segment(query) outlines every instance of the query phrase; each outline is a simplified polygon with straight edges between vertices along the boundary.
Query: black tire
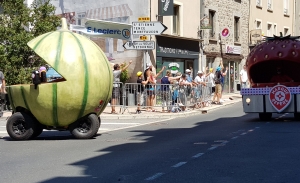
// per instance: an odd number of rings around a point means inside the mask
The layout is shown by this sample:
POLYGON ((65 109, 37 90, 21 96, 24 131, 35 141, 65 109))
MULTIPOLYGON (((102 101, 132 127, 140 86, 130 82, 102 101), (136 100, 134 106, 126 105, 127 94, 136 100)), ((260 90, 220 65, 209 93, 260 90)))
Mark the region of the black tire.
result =
POLYGON ((33 117, 25 113, 21 112, 16 112, 7 120, 6 129, 10 137, 14 140, 27 140, 31 138, 34 133, 34 131, 36 127, 35 125, 36 125, 33 117))
POLYGON ((296 120, 300 120, 300 113, 294 113, 294 117, 296 120))
POLYGON ((70 131, 73 136, 78 139, 89 139, 94 137, 97 133, 100 126, 99 120, 97 116, 94 114, 89 114, 89 115, 75 122, 70 125, 70 131))
POLYGON ((39 136, 43 131, 43 129, 44 129, 42 124, 41 124, 36 120, 35 119, 36 126, 34 130, 34 132, 31 138, 32 139, 33 139, 39 136))
POLYGON ((272 113, 259 113, 259 116, 260 120, 265 121, 267 121, 271 119, 272 117, 272 113))

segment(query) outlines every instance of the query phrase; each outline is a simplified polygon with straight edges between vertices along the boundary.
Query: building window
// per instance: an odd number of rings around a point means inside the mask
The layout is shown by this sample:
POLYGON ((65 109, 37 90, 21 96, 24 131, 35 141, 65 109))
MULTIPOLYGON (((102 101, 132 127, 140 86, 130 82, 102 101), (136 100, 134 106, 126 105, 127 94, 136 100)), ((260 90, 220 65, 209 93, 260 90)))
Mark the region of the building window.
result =
POLYGON ((180 6, 176 5, 174 5, 174 9, 173 22, 173 34, 180 35, 180 22, 179 20, 180 16, 179 12, 180 6))
POLYGON ((276 35, 277 35, 277 24, 274 24, 273 27, 273 34, 276 35))
POLYGON ((234 40, 235 42, 239 42, 240 32, 240 17, 234 17, 234 40))
POLYGON ((78 13, 77 20, 77 25, 82 25, 83 24, 82 19, 86 18, 85 17, 85 12, 81 13, 78 13))
POLYGON ((283 8, 285 9, 283 9, 284 15, 288 15, 289 11, 289 0, 284 0, 284 4, 283 8))
POLYGON ((209 25, 211 28, 209 32, 209 36, 210 38, 214 38, 215 36, 215 11, 209 10, 209 25))
POLYGON ((268 23, 267 26, 267 36, 271 37, 272 35, 272 24, 268 23))
POLYGON ((284 36, 287 36, 289 33, 289 28, 284 28, 284 36))
POLYGON ((261 7, 262 5, 262 0, 256 0, 256 6, 257 6, 261 7))
POLYGON ((267 3, 267 10, 272 10, 273 8, 273 2, 272 1, 274 0, 268 0, 267 3))
POLYGON ((262 29, 262 22, 260 20, 256 20, 256 29, 262 29))
POLYGON ((208 57, 207 59, 206 57, 206 67, 210 68, 214 68, 213 67, 214 58, 212 58, 208 57))

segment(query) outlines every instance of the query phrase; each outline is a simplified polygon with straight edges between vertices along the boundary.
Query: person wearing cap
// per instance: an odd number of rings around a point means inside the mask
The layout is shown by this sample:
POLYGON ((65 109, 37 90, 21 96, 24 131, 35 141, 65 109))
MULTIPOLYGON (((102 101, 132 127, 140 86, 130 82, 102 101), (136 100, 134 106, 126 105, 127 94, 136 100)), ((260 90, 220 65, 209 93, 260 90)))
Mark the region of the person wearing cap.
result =
POLYGON ((141 113, 140 106, 143 105, 144 99, 144 86, 148 83, 149 79, 149 78, 148 76, 147 80, 144 80, 143 76, 143 72, 139 71, 138 73, 137 71, 137 78, 138 76, 137 81, 138 85, 137 90, 137 107, 138 105, 136 113, 139 114, 141 113))
POLYGON ((120 79, 121 73, 127 69, 132 62, 132 60, 130 60, 128 65, 127 65, 121 69, 119 64, 115 64, 114 66, 113 77, 113 83, 114 81, 113 87, 111 103, 112 110, 111 113, 113 114, 117 114, 116 109, 115 111, 115 106, 117 102, 117 100, 120 100, 119 96, 120 94, 120 79))
POLYGON ((202 86, 206 86, 205 78, 206 78, 204 74, 200 69, 197 73, 197 75, 194 80, 194 81, 197 85, 195 93, 196 95, 196 99, 199 99, 202 94, 202 86))
POLYGON ((221 67, 219 65, 216 69, 215 75, 214 77, 215 87, 215 91, 212 103, 215 104, 223 105, 222 104, 220 101, 222 91, 221 80, 222 75, 221 71, 221 67), (217 101, 214 100, 217 98, 217 101))
POLYGON ((172 74, 170 70, 167 70, 165 76, 161 78, 161 85, 162 97, 161 97, 163 101, 162 102, 162 110, 164 113, 164 106, 168 107, 167 108, 167 111, 170 112, 171 110, 169 108, 169 102, 171 97, 170 96, 170 89, 169 87, 171 83, 173 80, 177 80, 181 78, 181 74, 175 77, 172 77, 172 74))

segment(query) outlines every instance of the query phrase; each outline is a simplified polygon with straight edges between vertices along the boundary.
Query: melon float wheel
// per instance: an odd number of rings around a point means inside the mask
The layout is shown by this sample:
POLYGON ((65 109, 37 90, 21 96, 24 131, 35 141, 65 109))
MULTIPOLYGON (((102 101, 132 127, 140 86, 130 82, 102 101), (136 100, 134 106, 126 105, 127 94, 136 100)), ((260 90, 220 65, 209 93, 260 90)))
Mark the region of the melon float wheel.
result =
POLYGON ((72 135, 76 138, 81 139, 88 139, 94 137, 97 133, 100 126, 100 123, 98 118, 95 114, 91 114, 81 119, 70 125, 70 131, 72 135))
POLYGON ((111 96, 112 90, 113 77, 111 68, 106 56, 96 44, 87 38, 76 33, 69 31, 67 28, 66 20, 62 17, 62 29, 44 34, 28 42, 28 46, 60 74, 64 79, 59 81, 39 84, 36 90, 33 84, 29 85, 16 85, 9 87, 8 92, 14 112, 23 111, 23 110, 30 111, 37 120, 43 125, 48 127, 63 128, 67 129, 69 125, 83 118, 89 117, 92 114, 99 116, 106 106, 111 96))
POLYGON ((25 113, 21 112, 15 112, 7 121, 6 128, 9 135, 13 140, 27 140, 31 138, 32 138, 36 128, 36 122, 34 121, 35 119, 31 116, 25 113))

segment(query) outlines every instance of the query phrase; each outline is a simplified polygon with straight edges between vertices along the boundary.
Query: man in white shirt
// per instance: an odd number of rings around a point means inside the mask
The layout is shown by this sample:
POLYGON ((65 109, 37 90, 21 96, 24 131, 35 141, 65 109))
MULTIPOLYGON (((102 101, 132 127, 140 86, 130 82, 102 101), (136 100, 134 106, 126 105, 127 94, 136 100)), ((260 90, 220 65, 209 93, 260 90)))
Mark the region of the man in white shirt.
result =
POLYGON ((243 70, 241 70, 240 75, 240 79, 241 87, 243 88, 247 88, 248 78, 245 64, 243 67, 243 70))

